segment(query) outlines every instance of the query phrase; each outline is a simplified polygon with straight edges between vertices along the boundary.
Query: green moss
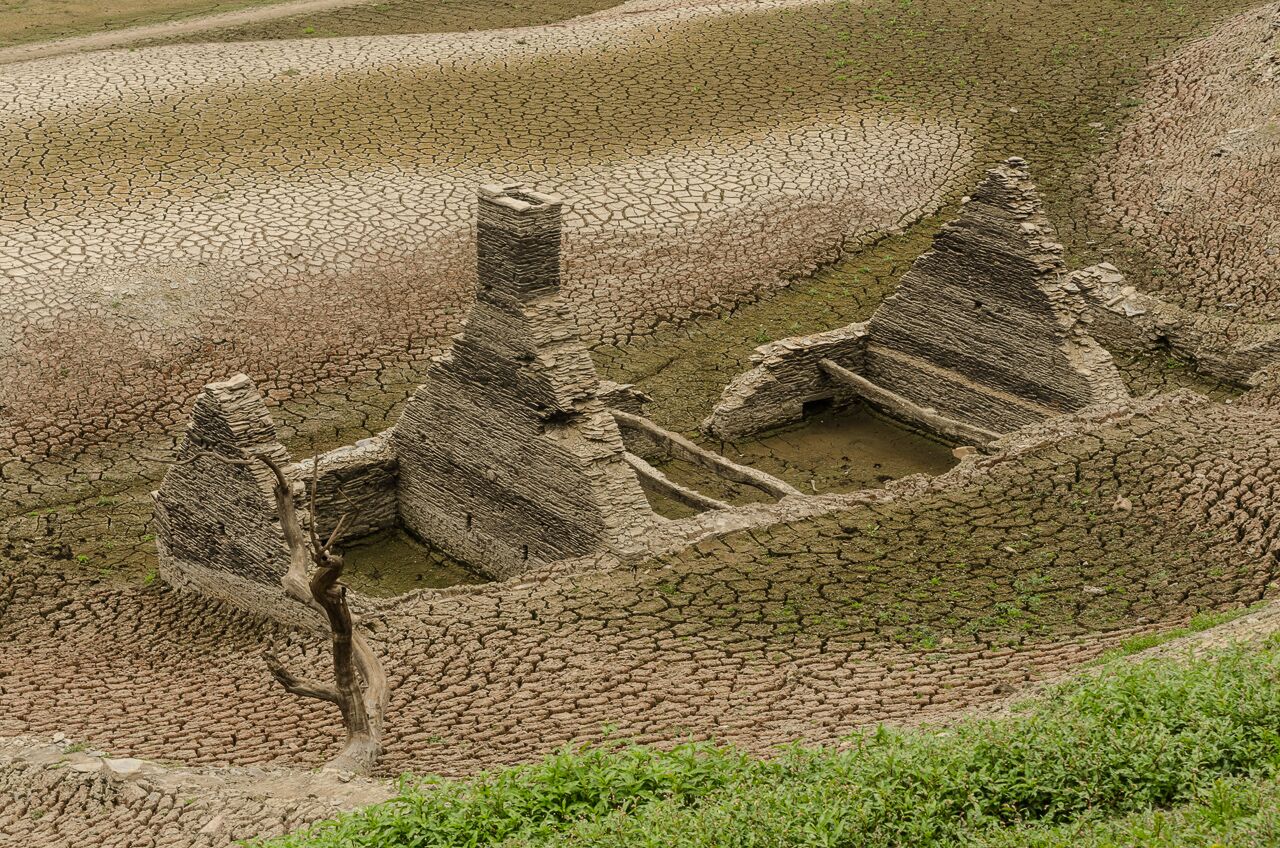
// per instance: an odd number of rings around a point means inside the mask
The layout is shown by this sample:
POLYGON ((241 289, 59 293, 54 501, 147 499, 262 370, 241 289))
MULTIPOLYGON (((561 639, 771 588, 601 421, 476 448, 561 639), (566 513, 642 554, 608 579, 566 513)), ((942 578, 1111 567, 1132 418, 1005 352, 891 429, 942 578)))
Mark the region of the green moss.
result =
MULTIPOLYGON (((1092 125, 1117 126, 1142 102, 1131 96, 1144 68, 1181 41, 1248 3, 1214 0, 1171 3, 1164 0, 1069 0, 1047 6, 1027 0, 934 0, 903 5, 899 0, 873 0, 867 3, 775 11, 731 25, 738 31, 757 27, 771 34, 760 64, 792 84, 775 90, 786 100, 767 105, 775 114, 845 112, 873 106, 957 122, 973 137, 975 163, 953 201, 979 179, 983 169, 1011 155, 1027 157, 1073 264, 1080 266, 1105 259, 1117 261, 1124 244, 1094 211, 1091 190, 1096 162, 1110 142, 1092 125), (836 60, 850 78, 837 84, 829 69, 836 60)), ((809 280, 723 314, 668 328, 618 347, 600 347, 595 353, 598 366, 610 379, 638 384, 655 399, 651 412, 668 424, 690 432, 713 405, 726 381, 746 367, 751 349, 763 341, 828 329, 867 318, 956 208, 952 206, 872 245, 851 245, 847 257, 809 280)), ((735 33, 710 33, 718 24, 707 24, 708 37, 722 44, 735 33)), ((1141 266, 1133 265, 1135 282, 1141 283, 1141 266)))

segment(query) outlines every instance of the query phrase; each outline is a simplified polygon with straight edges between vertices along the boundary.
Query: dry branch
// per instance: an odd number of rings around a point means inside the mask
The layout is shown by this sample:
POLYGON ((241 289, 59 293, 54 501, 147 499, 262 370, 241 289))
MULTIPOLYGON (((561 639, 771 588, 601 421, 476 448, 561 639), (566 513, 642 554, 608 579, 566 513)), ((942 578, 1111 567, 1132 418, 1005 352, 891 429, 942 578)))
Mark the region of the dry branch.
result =
POLYGON ((275 476, 274 494, 280 523, 290 552, 289 565, 280 582, 287 596, 322 613, 328 622, 331 635, 334 681, 332 686, 298 678, 286 670, 271 650, 263 655, 274 678, 292 694, 329 701, 339 706, 347 736, 343 750, 327 764, 329 768, 364 774, 370 772, 381 753, 381 734, 388 693, 387 682, 381 664, 362 634, 358 632, 346 599, 346 587, 340 580, 344 567, 343 558, 331 550, 340 539, 347 516, 342 517, 328 539, 322 543, 315 531, 315 494, 319 462, 314 468, 310 495, 311 519, 309 526, 310 543, 304 537, 290 482, 279 464, 267 455, 255 455, 275 476), (316 572, 309 580, 307 573, 309 561, 316 566, 316 572))
POLYGON ((314 465, 310 493, 309 544, 304 535, 290 481, 278 462, 264 453, 236 459, 212 451, 203 451, 176 464, 186 464, 205 456, 214 456, 230 465, 249 466, 261 461, 275 477, 273 491, 282 531, 290 554, 287 569, 280 582, 286 596, 324 616, 330 630, 335 684, 331 685, 298 677, 285 668, 271 647, 262 655, 274 679, 290 694, 327 701, 339 706, 347 736, 343 750, 328 763, 326 768, 363 774, 369 773, 381 754, 381 732, 390 690, 379 659, 359 629, 346 601, 346 587, 340 580, 345 565, 341 556, 332 552, 349 518, 343 515, 328 538, 322 543, 315 531, 315 495, 320 463, 314 465), (308 564, 316 565, 315 576, 308 578, 308 564))

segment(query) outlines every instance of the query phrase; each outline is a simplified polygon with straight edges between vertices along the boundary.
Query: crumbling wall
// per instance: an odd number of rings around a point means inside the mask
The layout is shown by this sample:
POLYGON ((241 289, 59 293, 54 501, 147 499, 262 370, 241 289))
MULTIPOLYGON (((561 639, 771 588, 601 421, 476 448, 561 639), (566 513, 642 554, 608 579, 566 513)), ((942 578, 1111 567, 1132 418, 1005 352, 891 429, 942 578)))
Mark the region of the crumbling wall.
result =
POLYGON ((1000 433, 1090 404, 1124 398, 1128 394, 1109 354, 1088 335, 1081 320, 1086 305, 1079 293, 1064 285, 1063 248, 1045 215, 1024 160, 1014 158, 989 171, 959 215, 936 235, 932 248, 916 260, 895 291, 875 312, 868 323, 869 338, 862 376, 921 405, 934 407, 943 415, 1000 433))
POLYGON ((844 386, 833 381, 818 365, 821 360, 829 359, 853 371, 862 370, 866 333, 863 324, 855 324, 823 333, 780 340, 757 347, 751 358, 753 368, 734 379, 726 388, 714 412, 703 424, 704 431, 727 440, 803 420, 807 405, 829 401, 834 405, 842 405, 855 398, 844 386))
POLYGON ((841 403, 860 390, 847 379, 842 386, 820 364, 823 359, 874 385, 861 392, 894 397, 897 407, 919 409, 919 420, 947 421, 950 429, 998 434, 1094 403, 1122 400, 1129 395, 1111 357, 1087 332, 1086 300, 1079 286, 1067 282, 1063 252, 1022 159, 1013 158, 990 171, 955 219, 942 228, 929 251, 918 258, 893 293, 866 322, 813 336, 785 339, 757 349, 752 369, 731 382, 703 429, 728 439, 799 420, 807 403, 829 397, 841 403))
POLYGON ((313 623, 309 613, 283 595, 280 580, 288 566, 288 551, 278 517, 274 493, 275 477, 265 464, 245 459, 265 454, 279 463, 299 498, 299 517, 305 524, 311 521, 309 489, 317 459, 321 470, 315 478, 317 531, 327 537, 342 516, 348 516, 344 537, 351 538, 396 526, 398 519, 396 497, 397 464, 385 433, 292 465, 257 387, 242 373, 226 381, 209 384, 196 399, 191 419, 176 459, 154 495, 159 571, 165 581, 292 624, 313 623))
POLYGON ((166 580, 280 618, 293 618, 278 586, 288 558, 276 513, 271 472, 245 458, 266 453, 278 461, 300 497, 303 521, 310 521, 308 489, 314 476, 317 532, 324 537, 347 515, 345 537, 356 537, 404 523, 411 530, 493 577, 508 577, 538 565, 605 552, 622 555, 643 550, 647 533, 663 522, 654 515, 625 456, 623 441, 607 403, 636 408, 645 398, 628 386, 602 386, 559 297, 560 201, 515 185, 486 188, 479 203, 478 262, 480 289, 465 329, 449 354, 439 359, 391 431, 290 466, 258 390, 245 375, 208 386, 199 398, 177 462, 155 494, 161 567, 166 580))
POLYGON ((179 447, 176 460, 154 495, 159 572, 167 582, 271 615, 286 603, 278 582, 288 566, 288 551, 278 519, 274 496, 274 476, 262 462, 241 463, 246 456, 267 455, 283 466, 289 462, 288 453, 277 439, 274 424, 254 383, 243 373, 228 380, 207 385, 195 401, 190 424, 179 447))
POLYGON ((356 538, 397 526, 399 522, 397 501, 398 461, 392 449, 388 431, 299 462, 287 470, 291 479, 299 481, 306 487, 308 506, 313 475, 315 479, 315 510, 318 534, 326 539, 343 517, 347 518, 343 532, 344 538, 356 538), (314 471, 318 461, 319 473, 314 471))
POLYGON ((590 356, 576 335, 559 295, 561 200, 514 185, 484 187, 478 209, 478 293, 464 329, 449 353, 439 359, 405 408, 391 438, 400 462, 398 493, 403 524, 460 559, 499 578, 515 575, 535 566, 603 551, 629 552, 657 520, 624 457, 624 446, 615 422, 598 395, 600 387, 590 356))
POLYGON ((1193 361, 1198 371, 1233 385, 1248 387, 1255 372, 1280 359, 1280 326, 1255 324, 1231 318, 1189 311, 1127 285, 1124 275, 1112 264, 1102 263, 1070 274, 1067 284, 1077 286, 1086 298, 1090 333, 1109 349, 1142 352, 1165 351, 1193 361))

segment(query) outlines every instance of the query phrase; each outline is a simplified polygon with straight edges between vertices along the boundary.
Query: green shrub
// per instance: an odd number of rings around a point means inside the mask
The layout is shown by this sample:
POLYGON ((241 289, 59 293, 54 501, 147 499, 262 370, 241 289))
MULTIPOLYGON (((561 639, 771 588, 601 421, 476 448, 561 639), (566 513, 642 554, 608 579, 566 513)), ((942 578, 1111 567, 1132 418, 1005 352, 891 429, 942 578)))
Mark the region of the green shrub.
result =
POLYGON ((1004 717, 966 721, 949 729, 895 730, 881 728, 851 737, 847 748, 788 748, 763 761, 729 748, 690 743, 668 752, 623 745, 561 752, 537 764, 482 775, 471 781, 406 781, 396 800, 319 825, 310 832, 263 844, 315 848, 382 846, 546 846, 608 848, 687 846, 928 846, 975 844, 1025 830, 1053 840, 1053 828, 1201 801, 1232 777, 1256 782, 1276 773, 1280 756, 1280 642, 1260 648, 1235 648, 1201 659, 1166 659, 1114 666, 1064 686, 1004 717))

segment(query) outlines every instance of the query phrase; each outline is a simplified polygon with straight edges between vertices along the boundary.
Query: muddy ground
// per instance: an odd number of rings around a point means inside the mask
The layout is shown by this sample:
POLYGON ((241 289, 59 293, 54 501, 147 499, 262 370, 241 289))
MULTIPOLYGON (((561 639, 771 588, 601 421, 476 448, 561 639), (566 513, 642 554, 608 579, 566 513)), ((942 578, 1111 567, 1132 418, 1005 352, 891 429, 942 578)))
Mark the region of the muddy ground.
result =
MULTIPOLYGON (((1137 283, 1196 307, 1271 303, 1269 187, 1275 184, 1274 104, 1236 91, 1227 102, 1203 92, 1270 78, 1277 7, 1230 1, 872 2, 731 7, 636 4, 585 25, 474 36, 371 36, 404 25, 393 2, 384 21, 344 18, 369 39, 172 47, 6 68, 0 76, 0 109, 14 116, 0 142, 19 163, 0 207, 0 238, 27 251, 10 266, 4 330, 0 481, 8 506, 0 551, 0 734, 67 732, 105 751, 189 763, 318 765, 331 750, 337 729, 328 712, 275 691, 257 657, 275 627, 158 585, 146 494, 201 382, 244 368, 266 389, 290 448, 300 455, 382 430, 455 326, 468 301, 466 197, 489 168, 553 176, 582 190, 567 245, 566 289, 603 376, 640 385, 658 422, 689 433, 758 343, 866 319, 987 165, 1013 154, 1028 158, 1073 262, 1159 257, 1125 266, 1137 283), (1210 200, 1179 218, 1171 247, 1160 203, 1186 183, 1210 200), (219 62, 252 70, 219 88, 219 62), (675 197, 671 184, 698 183, 699 196, 675 197), (229 209, 260 217, 216 222, 229 209), (874 188, 877 204, 851 203, 874 188)), ((1220 386, 1174 357, 1123 355, 1118 361, 1134 393, 1190 386, 1222 405, 1183 396, 1036 435, 1014 456, 959 468, 938 484, 917 478, 825 515, 747 532, 651 562, 403 602, 375 624, 398 678, 386 768, 463 772, 538 756, 559 743, 619 734, 658 744, 688 735, 724 737, 756 749, 799 738, 827 742, 866 722, 940 720, 1076 667, 1129 637, 1271 598, 1277 582, 1275 389, 1220 386)), ((798 485, 838 491, 840 474, 877 475, 820 430, 740 452, 798 485)), ((888 447, 912 456, 885 473, 943 471, 950 455, 908 440, 888 447)), ((1265 308, 1229 313, 1271 321, 1265 308)))

